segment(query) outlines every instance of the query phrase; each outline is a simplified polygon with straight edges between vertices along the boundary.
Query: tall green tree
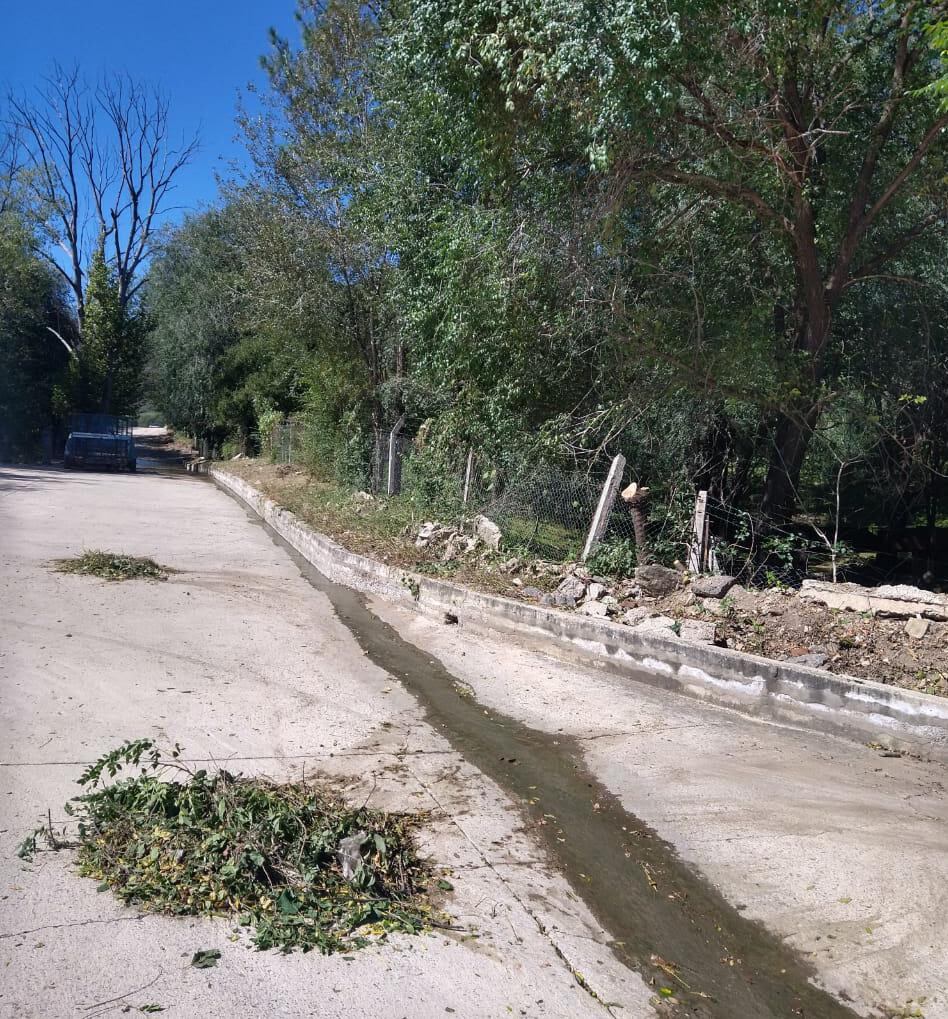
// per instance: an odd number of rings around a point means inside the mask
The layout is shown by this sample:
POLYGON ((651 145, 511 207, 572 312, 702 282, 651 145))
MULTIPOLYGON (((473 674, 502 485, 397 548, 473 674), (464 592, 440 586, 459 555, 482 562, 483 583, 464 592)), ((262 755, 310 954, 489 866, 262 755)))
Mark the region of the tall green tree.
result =
POLYGON ((375 7, 351 0, 302 1, 298 42, 272 37, 264 115, 240 117, 253 168, 223 190, 222 207, 174 232, 158 261, 149 304, 159 324, 152 372, 183 419, 244 441, 277 415, 305 411, 325 464, 365 455, 365 437, 406 413, 420 425, 427 480, 445 480, 471 445, 493 460, 596 460, 620 450, 664 487, 699 485, 723 500, 781 517, 799 509, 833 511, 841 462, 849 522, 906 527, 940 513, 944 449, 937 424, 948 386, 944 112, 936 89, 943 70, 938 41, 943 8, 918 3, 853 5, 836 0, 795 7, 778 0, 692 0, 669 14, 646 2, 606 5, 588 0, 412 0, 375 7))
POLYGON ((70 356, 51 330, 71 338, 71 315, 61 287, 51 272, 32 252, 34 240, 30 223, 10 203, 0 214, 0 459, 36 455, 43 451, 43 434, 54 422, 56 393, 67 371, 70 356))
POLYGON ((545 0, 498 5, 484 0, 410 0, 395 39, 406 68, 427 85, 429 100, 450 103, 453 114, 463 119, 485 166, 527 174, 533 137, 571 135, 584 158, 561 164, 560 171, 579 185, 595 186, 603 196, 595 221, 600 228, 629 227, 643 188, 665 193, 682 208, 730 208, 730 230, 767 248, 773 269, 769 303, 771 360, 781 367, 781 378, 769 401, 771 461, 763 492, 764 509, 782 515, 793 505, 806 452, 835 388, 831 370, 845 337, 838 326, 845 303, 895 270, 923 235, 946 229, 944 133, 948 117, 923 90, 936 74, 929 36, 939 6, 919 3, 854 5, 837 0, 798 5, 766 0, 729 4, 692 1, 675 14, 650 4, 603 5, 582 0, 545 0))
POLYGON ((107 262, 101 245, 92 256, 84 299, 84 313, 81 342, 77 346, 72 372, 71 406, 88 410, 97 410, 104 413, 135 414, 140 401, 142 382, 141 377, 144 359, 144 323, 141 315, 133 316, 122 306, 118 276, 107 262))
POLYGON ((387 315, 387 292, 394 265, 378 194, 387 185, 393 129, 377 100, 378 61, 383 51, 384 33, 373 5, 351 0, 299 0, 296 16, 301 37, 298 47, 273 33, 270 52, 261 60, 270 80, 270 114, 264 119, 241 121, 255 166, 248 191, 266 191, 269 204, 254 201, 255 209, 267 208, 272 219, 297 238, 298 248, 310 254, 309 270, 296 275, 284 258, 282 278, 295 292, 286 297, 301 307, 315 298, 327 323, 319 341, 324 365, 347 366, 340 383, 351 394, 355 370, 361 377, 361 407, 375 429, 396 418, 403 409, 401 387, 405 370, 405 349, 397 329, 387 315))

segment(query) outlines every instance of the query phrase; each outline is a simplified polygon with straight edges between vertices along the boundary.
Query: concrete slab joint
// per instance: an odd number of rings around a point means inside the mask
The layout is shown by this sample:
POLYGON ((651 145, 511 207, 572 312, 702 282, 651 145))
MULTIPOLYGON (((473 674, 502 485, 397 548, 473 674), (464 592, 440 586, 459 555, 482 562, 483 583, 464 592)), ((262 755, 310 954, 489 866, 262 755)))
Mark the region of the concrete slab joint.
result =
MULTIPOLYGON (((218 485, 248 505, 321 572, 333 580, 393 601, 414 604, 417 610, 440 621, 447 612, 473 628, 513 631, 529 642, 541 640, 550 650, 596 662, 631 678, 748 714, 866 742, 877 743, 933 760, 948 761, 948 699, 835 674, 810 665, 774 661, 700 642, 714 639, 710 632, 680 638, 666 625, 626 626, 596 615, 561 612, 551 606, 527 604, 402 571, 348 551, 329 538, 315 532, 239 478, 212 467, 210 474, 218 485)), ((931 600, 917 601, 916 589, 875 590, 871 598, 855 585, 833 585, 807 581, 800 595, 836 608, 897 613, 905 616, 948 620, 948 597, 921 592, 931 600)))

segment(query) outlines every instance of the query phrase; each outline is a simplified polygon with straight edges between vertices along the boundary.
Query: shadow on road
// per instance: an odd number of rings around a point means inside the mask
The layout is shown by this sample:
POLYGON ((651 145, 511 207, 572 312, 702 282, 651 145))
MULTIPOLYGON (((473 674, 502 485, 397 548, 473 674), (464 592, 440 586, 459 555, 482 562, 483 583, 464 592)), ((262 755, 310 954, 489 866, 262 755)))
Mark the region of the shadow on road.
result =
MULTIPOLYGON (((61 483, 68 480, 66 476, 67 472, 59 465, 21 465, 9 466, 0 465, 0 492, 9 491, 26 491, 61 483)), ((89 484, 92 481, 78 482, 89 484)))
MULTIPOLYGON (((130 472, 104 468, 88 467, 66 469, 60 460, 49 464, 30 464, 0 465, 0 492, 31 490, 68 481, 74 484, 95 484, 97 480, 125 475, 130 472)), ((196 454, 171 444, 162 436, 136 436, 137 462, 137 474, 189 479, 201 477, 187 473, 185 466, 196 454)))

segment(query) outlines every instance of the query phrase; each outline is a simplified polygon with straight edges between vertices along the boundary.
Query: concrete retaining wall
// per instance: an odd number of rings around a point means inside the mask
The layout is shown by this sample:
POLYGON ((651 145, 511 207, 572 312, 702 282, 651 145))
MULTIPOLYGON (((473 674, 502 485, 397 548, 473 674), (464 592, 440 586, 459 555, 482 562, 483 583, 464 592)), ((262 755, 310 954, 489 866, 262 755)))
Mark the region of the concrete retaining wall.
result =
POLYGON ((397 600, 438 618, 451 611, 462 624, 485 630, 514 632, 532 643, 580 657, 584 663, 602 664, 634 681, 645 682, 749 714, 869 742, 948 762, 948 700, 898 688, 710 646, 691 643, 672 636, 636 632, 620 624, 515 601, 404 571, 348 551, 311 528, 238 477, 212 468, 209 474, 220 487, 239 498, 330 580, 388 599, 397 600))

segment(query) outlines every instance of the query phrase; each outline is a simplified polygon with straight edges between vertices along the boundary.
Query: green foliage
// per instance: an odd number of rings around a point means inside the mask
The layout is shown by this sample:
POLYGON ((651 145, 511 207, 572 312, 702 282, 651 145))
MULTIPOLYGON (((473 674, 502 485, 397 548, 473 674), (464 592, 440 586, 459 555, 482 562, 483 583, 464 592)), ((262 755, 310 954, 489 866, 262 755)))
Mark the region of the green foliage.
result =
POLYGON ((620 577, 627 577, 633 575, 637 564, 636 547, 635 542, 629 539, 621 539, 612 541, 600 543, 589 556, 586 564, 593 574, 620 577))
MULTIPOLYGON (((840 357, 865 352, 849 343, 845 323, 886 287, 886 261, 916 245, 904 278, 925 281, 921 236, 945 248, 939 185, 946 168, 934 105, 927 97, 905 102, 903 92, 931 80, 932 62, 923 56, 932 15, 924 5, 816 3, 799 9, 757 0, 737 4, 695 3, 671 13, 646 3, 603 6, 582 0, 494 3, 483 0, 413 1, 393 29, 393 64, 415 84, 415 106, 426 114, 434 105, 454 127, 439 136, 455 159, 454 187, 490 215, 514 214, 518 256, 524 235, 546 228, 546 250, 555 251, 558 236, 569 238, 570 266, 554 274, 558 284, 584 279, 586 307, 603 308, 606 333, 595 347, 592 397, 602 403, 569 408, 583 438, 600 441, 589 420, 613 427, 640 399, 624 406, 622 390, 643 381, 661 361, 674 367, 680 389, 699 405, 713 392, 719 419, 754 413, 773 435, 764 499, 777 511, 796 501, 800 470, 821 415, 832 402, 840 357), (806 133, 806 123, 834 123, 833 132, 806 133), (763 117, 761 97, 782 114, 763 117), (899 53, 914 54, 903 67, 899 53)), ((550 336, 549 319, 534 312, 530 319, 550 336)), ((931 297, 921 289, 909 298, 920 306, 931 297)))
MULTIPOLYGON (((430 875, 417 856, 412 833, 417 822, 411 817, 351 806, 310 782, 279 784, 218 770, 192 769, 182 764, 179 746, 166 756, 149 740, 134 740, 109 753, 84 772, 79 781, 87 790, 69 805, 78 825, 78 866, 81 874, 101 882, 124 902, 145 910, 173 915, 225 916, 250 929, 257 949, 317 949, 326 953, 361 947, 392 932, 416 933, 436 920, 422 893, 430 875), (139 768, 139 774, 109 782, 125 767, 139 768)), ((220 953, 197 952, 191 964, 199 968, 214 965, 220 953)))
POLYGON ((94 253, 89 267, 80 334, 76 347, 76 356, 71 360, 62 398, 65 410, 101 411, 105 413, 136 414, 140 402, 147 326, 145 317, 131 315, 121 306, 117 274, 106 261, 103 248, 99 246, 94 253))
POLYGON ((221 957, 221 952, 215 948, 208 950, 200 950, 192 955, 191 965, 193 968, 202 969, 213 968, 221 957))
POLYGON ((74 339, 73 327, 62 290, 50 269, 32 253, 37 240, 28 217, 11 208, 0 214, 0 460, 39 455, 42 449, 41 436, 43 429, 53 424, 57 388, 61 386, 70 358, 65 346, 49 329, 54 329, 69 341, 74 339))
POLYGON ((266 455, 272 457, 274 452, 273 445, 273 439, 274 431, 283 420, 283 416, 279 411, 268 408, 264 405, 258 405, 257 414, 257 425, 260 436, 261 451, 266 455))
MULTIPOLYGON (((187 219, 178 230, 167 236, 154 262, 145 295, 145 303, 157 326, 150 338, 148 371, 150 395, 172 424, 191 436, 221 438, 220 432, 247 426, 246 417, 239 422, 227 421, 222 429, 217 407, 223 382, 222 362, 225 352, 240 339, 233 293, 238 280, 239 259, 235 251, 233 217, 224 212, 213 211, 187 219)), ((229 388, 234 389, 233 379, 228 379, 229 388)))
MULTIPOLYGON (((537 469, 596 474, 619 451, 652 489, 658 522, 648 553, 659 562, 681 559, 695 488, 758 520, 836 522, 852 532, 871 523, 895 529, 944 516, 948 451, 948 261, 945 242, 943 112, 945 25, 931 5, 853 4, 830 0, 794 7, 765 0, 688 2, 671 11, 640 0, 612 5, 585 0, 408 0, 376 12, 357 0, 300 1, 298 40, 271 38, 264 117, 239 119, 253 165, 245 178, 225 185, 219 206, 168 235, 153 267, 147 306, 156 323, 149 369, 157 403, 174 424, 230 450, 253 450, 280 415, 299 423, 299 455, 318 477, 362 488, 372 480, 372 457, 402 413, 417 436, 404 466, 402 505, 420 515, 456 514, 467 450, 475 449, 485 494, 537 469)), ((574 551, 584 526, 531 512, 509 512, 508 536, 527 547, 574 551)), ((722 528, 722 557, 783 576, 813 556, 809 549, 764 548, 722 528)))
POLYGON ((942 110, 948 111, 948 17, 931 24, 927 28, 930 44, 937 54, 944 73, 926 86, 926 91, 938 99, 942 110))
POLYGON ((91 550, 73 558, 53 560, 57 572, 96 576, 111 581, 135 579, 145 579, 166 580, 170 571, 168 567, 163 567, 150 558, 133 556, 96 550, 91 550))

